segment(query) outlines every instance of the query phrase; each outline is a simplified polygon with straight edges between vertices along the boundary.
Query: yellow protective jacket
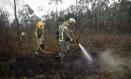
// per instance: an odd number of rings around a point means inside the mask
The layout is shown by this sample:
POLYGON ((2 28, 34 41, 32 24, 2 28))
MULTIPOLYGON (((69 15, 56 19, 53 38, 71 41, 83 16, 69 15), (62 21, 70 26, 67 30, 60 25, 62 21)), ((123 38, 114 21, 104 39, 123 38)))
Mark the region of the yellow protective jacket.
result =
POLYGON ((45 25, 44 21, 40 20, 36 25, 36 32, 38 36, 38 38, 44 35, 44 29, 45 25))

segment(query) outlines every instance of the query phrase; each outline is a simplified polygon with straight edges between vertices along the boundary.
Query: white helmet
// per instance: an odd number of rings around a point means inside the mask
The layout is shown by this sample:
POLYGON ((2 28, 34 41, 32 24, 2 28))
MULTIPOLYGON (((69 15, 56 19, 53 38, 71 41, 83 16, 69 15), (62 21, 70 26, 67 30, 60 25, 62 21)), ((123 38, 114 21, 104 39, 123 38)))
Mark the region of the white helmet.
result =
POLYGON ((74 18, 70 18, 69 21, 71 23, 75 24, 75 19, 74 18))

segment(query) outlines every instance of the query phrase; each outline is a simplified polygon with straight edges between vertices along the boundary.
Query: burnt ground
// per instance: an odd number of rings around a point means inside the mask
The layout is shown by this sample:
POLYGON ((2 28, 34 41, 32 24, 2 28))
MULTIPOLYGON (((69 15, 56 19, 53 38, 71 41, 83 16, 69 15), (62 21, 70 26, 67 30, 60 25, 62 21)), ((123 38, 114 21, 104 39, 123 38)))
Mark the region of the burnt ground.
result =
POLYGON ((88 75, 95 75, 99 78, 100 77, 99 75, 100 73, 98 69, 99 69, 99 66, 94 64, 96 64, 96 62, 95 61, 91 63, 88 62, 87 59, 84 58, 80 56, 78 56, 72 57, 75 56, 71 54, 65 58, 64 62, 62 64, 55 58, 56 54, 47 54, 41 55, 23 56, 17 56, 14 58, 12 58, 7 55, 2 54, 0 61, 0 78, 3 79, 19 79, 23 78, 30 79, 82 79, 83 76, 88 75))
MULTIPOLYGON (((56 54, 46 54, 40 55, 22 56, 17 56, 14 58, 12 58, 7 55, 5 55, 3 54, 0 59, 0 78, 3 79, 115 79, 120 77, 117 77, 117 74, 112 74, 112 72, 109 72, 105 70, 104 69, 105 66, 100 62, 98 56, 94 55, 91 56, 93 56, 93 60, 92 62, 88 62, 88 60, 83 56, 78 54, 71 53, 69 56, 65 57, 65 59, 63 63, 62 64, 55 58, 56 54)), ((129 74, 131 73, 130 70, 127 74, 123 74, 126 75, 122 78, 119 79, 130 79, 130 75, 129 74)), ((125 67, 126 71, 127 70, 129 69, 125 67)), ((120 74, 119 72, 118 75, 120 74)))
POLYGON ((3 48, 4 45, 7 45, 5 44, 1 44, 0 47, 1 48, 0 55, 0 79, 130 79, 131 77, 131 60, 130 62, 131 56, 130 52, 131 42, 130 43, 131 38, 127 40, 127 37, 123 36, 122 38, 121 36, 114 38, 116 37, 112 36, 111 35, 109 39, 108 36, 109 38, 108 34, 107 36, 94 36, 87 39, 89 40, 83 43, 83 44, 85 47, 88 47, 90 53, 92 54, 93 60, 92 62, 88 62, 88 61, 81 53, 79 48, 74 49, 72 53, 65 57, 65 59, 62 64, 56 59, 56 57, 57 53, 35 55, 34 52, 27 51, 29 47, 32 48, 31 46, 34 46, 31 44, 30 46, 25 45, 26 49, 22 52, 24 55, 19 55, 14 52, 18 52, 15 50, 13 50, 13 46, 15 46, 15 45, 11 43, 11 46, 8 46, 3 48), (116 50, 110 54, 105 54, 107 53, 100 55, 101 49, 105 49, 106 48, 112 48, 116 50), (102 57, 105 55, 104 59, 107 61, 103 62, 104 60, 101 61, 100 57, 102 56, 102 57), (113 57, 111 56, 115 56, 115 54, 118 55, 118 58, 113 57), (7 50, 8 47, 10 47, 10 50, 7 50), (6 50, 5 52, 2 50, 6 50), (112 58, 114 59, 112 62, 112 58), (84 44, 88 44, 86 45, 84 45, 84 44), (121 61, 121 63, 118 62, 121 61))

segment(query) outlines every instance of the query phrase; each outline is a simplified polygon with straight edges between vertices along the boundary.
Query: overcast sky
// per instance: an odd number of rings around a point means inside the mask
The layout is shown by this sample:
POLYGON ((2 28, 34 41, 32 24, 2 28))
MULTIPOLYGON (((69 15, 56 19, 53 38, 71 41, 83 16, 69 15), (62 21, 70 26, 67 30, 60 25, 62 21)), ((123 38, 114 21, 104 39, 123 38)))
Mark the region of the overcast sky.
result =
MULTIPOLYGON (((31 8, 36 12, 34 13, 38 15, 39 16, 43 16, 41 15, 45 14, 50 11, 53 10, 55 11, 56 10, 55 7, 56 7, 55 4, 50 4, 52 5, 48 4, 50 1, 51 0, 24 0, 25 5, 26 4, 29 4, 31 8)), ((58 10, 65 9, 69 7, 70 5, 75 4, 75 0, 62 0, 63 2, 64 3, 59 3, 58 8, 58 10)))
MULTIPOLYGON (((39 15, 37 16, 42 16, 42 15, 47 13, 53 10, 55 11, 56 10, 55 7, 56 7, 55 4, 50 4, 52 5, 48 4, 50 1, 51 0, 24 0, 24 4, 29 4, 31 8, 35 11, 35 14, 39 15), (40 11, 41 10, 43 11, 40 11)), ((76 2, 75 1, 77 0, 62 0, 63 3, 59 3, 58 8, 59 12, 61 9, 66 9, 67 8, 71 5, 74 4, 75 6, 76 2)), ((112 0, 110 0, 110 4, 111 3, 114 1, 112 0)), ((79 1, 80 0, 78 0, 78 1, 79 1)), ((118 0, 115 0, 116 1, 118 0)))
MULTIPOLYGON (((16 0, 17 4, 17 9, 18 9, 22 8, 22 5, 26 4, 30 4, 28 5, 33 9, 35 14, 40 17, 43 15, 47 14, 47 13, 52 11, 53 9, 55 12, 56 8, 56 5, 54 3, 50 4, 49 5, 50 0, 16 0)), ((13 9, 14 3, 13 5, 13 0, 1 0, 0 4, 0 8, 2 5, 2 9, 9 12, 10 14, 10 19, 13 19, 14 17, 14 13, 13 9)), ((75 0, 62 0, 63 3, 59 3, 58 7, 58 11, 62 10, 67 9, 70 5, 75 4, 75 0)))
MULTIPOLYGON (((35 14, 40 17, 45 14, 46 14, 51 11, 54 10, 55 11, 56 10, 55 7, 56 7, 55 4, 50 4, 52 5, 48 4, 50 1, 51 0, 16 0, 17 2, 17 6, 19 9, 22 5, 26 4, 30 4, 28 5, 33 9, 35 14)), ((77 3, 75 1, 77 0, 62 0, 63 2, 64 3, 59 3, 58 8, 59 11, 63 9, 65 9, 69 7, 71 5, 77 3)), ((2 2, 3 2, 8 5, 4 5, 4 7, 2 7, 6 9, 4 10, 8 10, 12 16, 10 17, 14 17, 13 13, 14 15, 13 6, 12 8, 10 2, 9 4, 6 2, 11 1, 12 3, 12 7, 13 5, 13 0, 1 0, 0 4, 0 6, 2 2)), ((110 2, 113 2, 114 0, 110 0, 110 2)), ((115 0, 116 1, 118 0, 115 0)))

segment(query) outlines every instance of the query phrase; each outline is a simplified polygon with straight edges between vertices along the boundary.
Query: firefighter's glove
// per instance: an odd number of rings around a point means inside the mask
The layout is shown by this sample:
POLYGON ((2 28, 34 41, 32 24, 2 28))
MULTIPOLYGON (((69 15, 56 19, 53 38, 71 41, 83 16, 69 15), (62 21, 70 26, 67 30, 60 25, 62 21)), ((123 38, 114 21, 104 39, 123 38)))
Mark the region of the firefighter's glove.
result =
POLYGON ((79 40, 77 39, 74 41, 79 44, 79 40))

